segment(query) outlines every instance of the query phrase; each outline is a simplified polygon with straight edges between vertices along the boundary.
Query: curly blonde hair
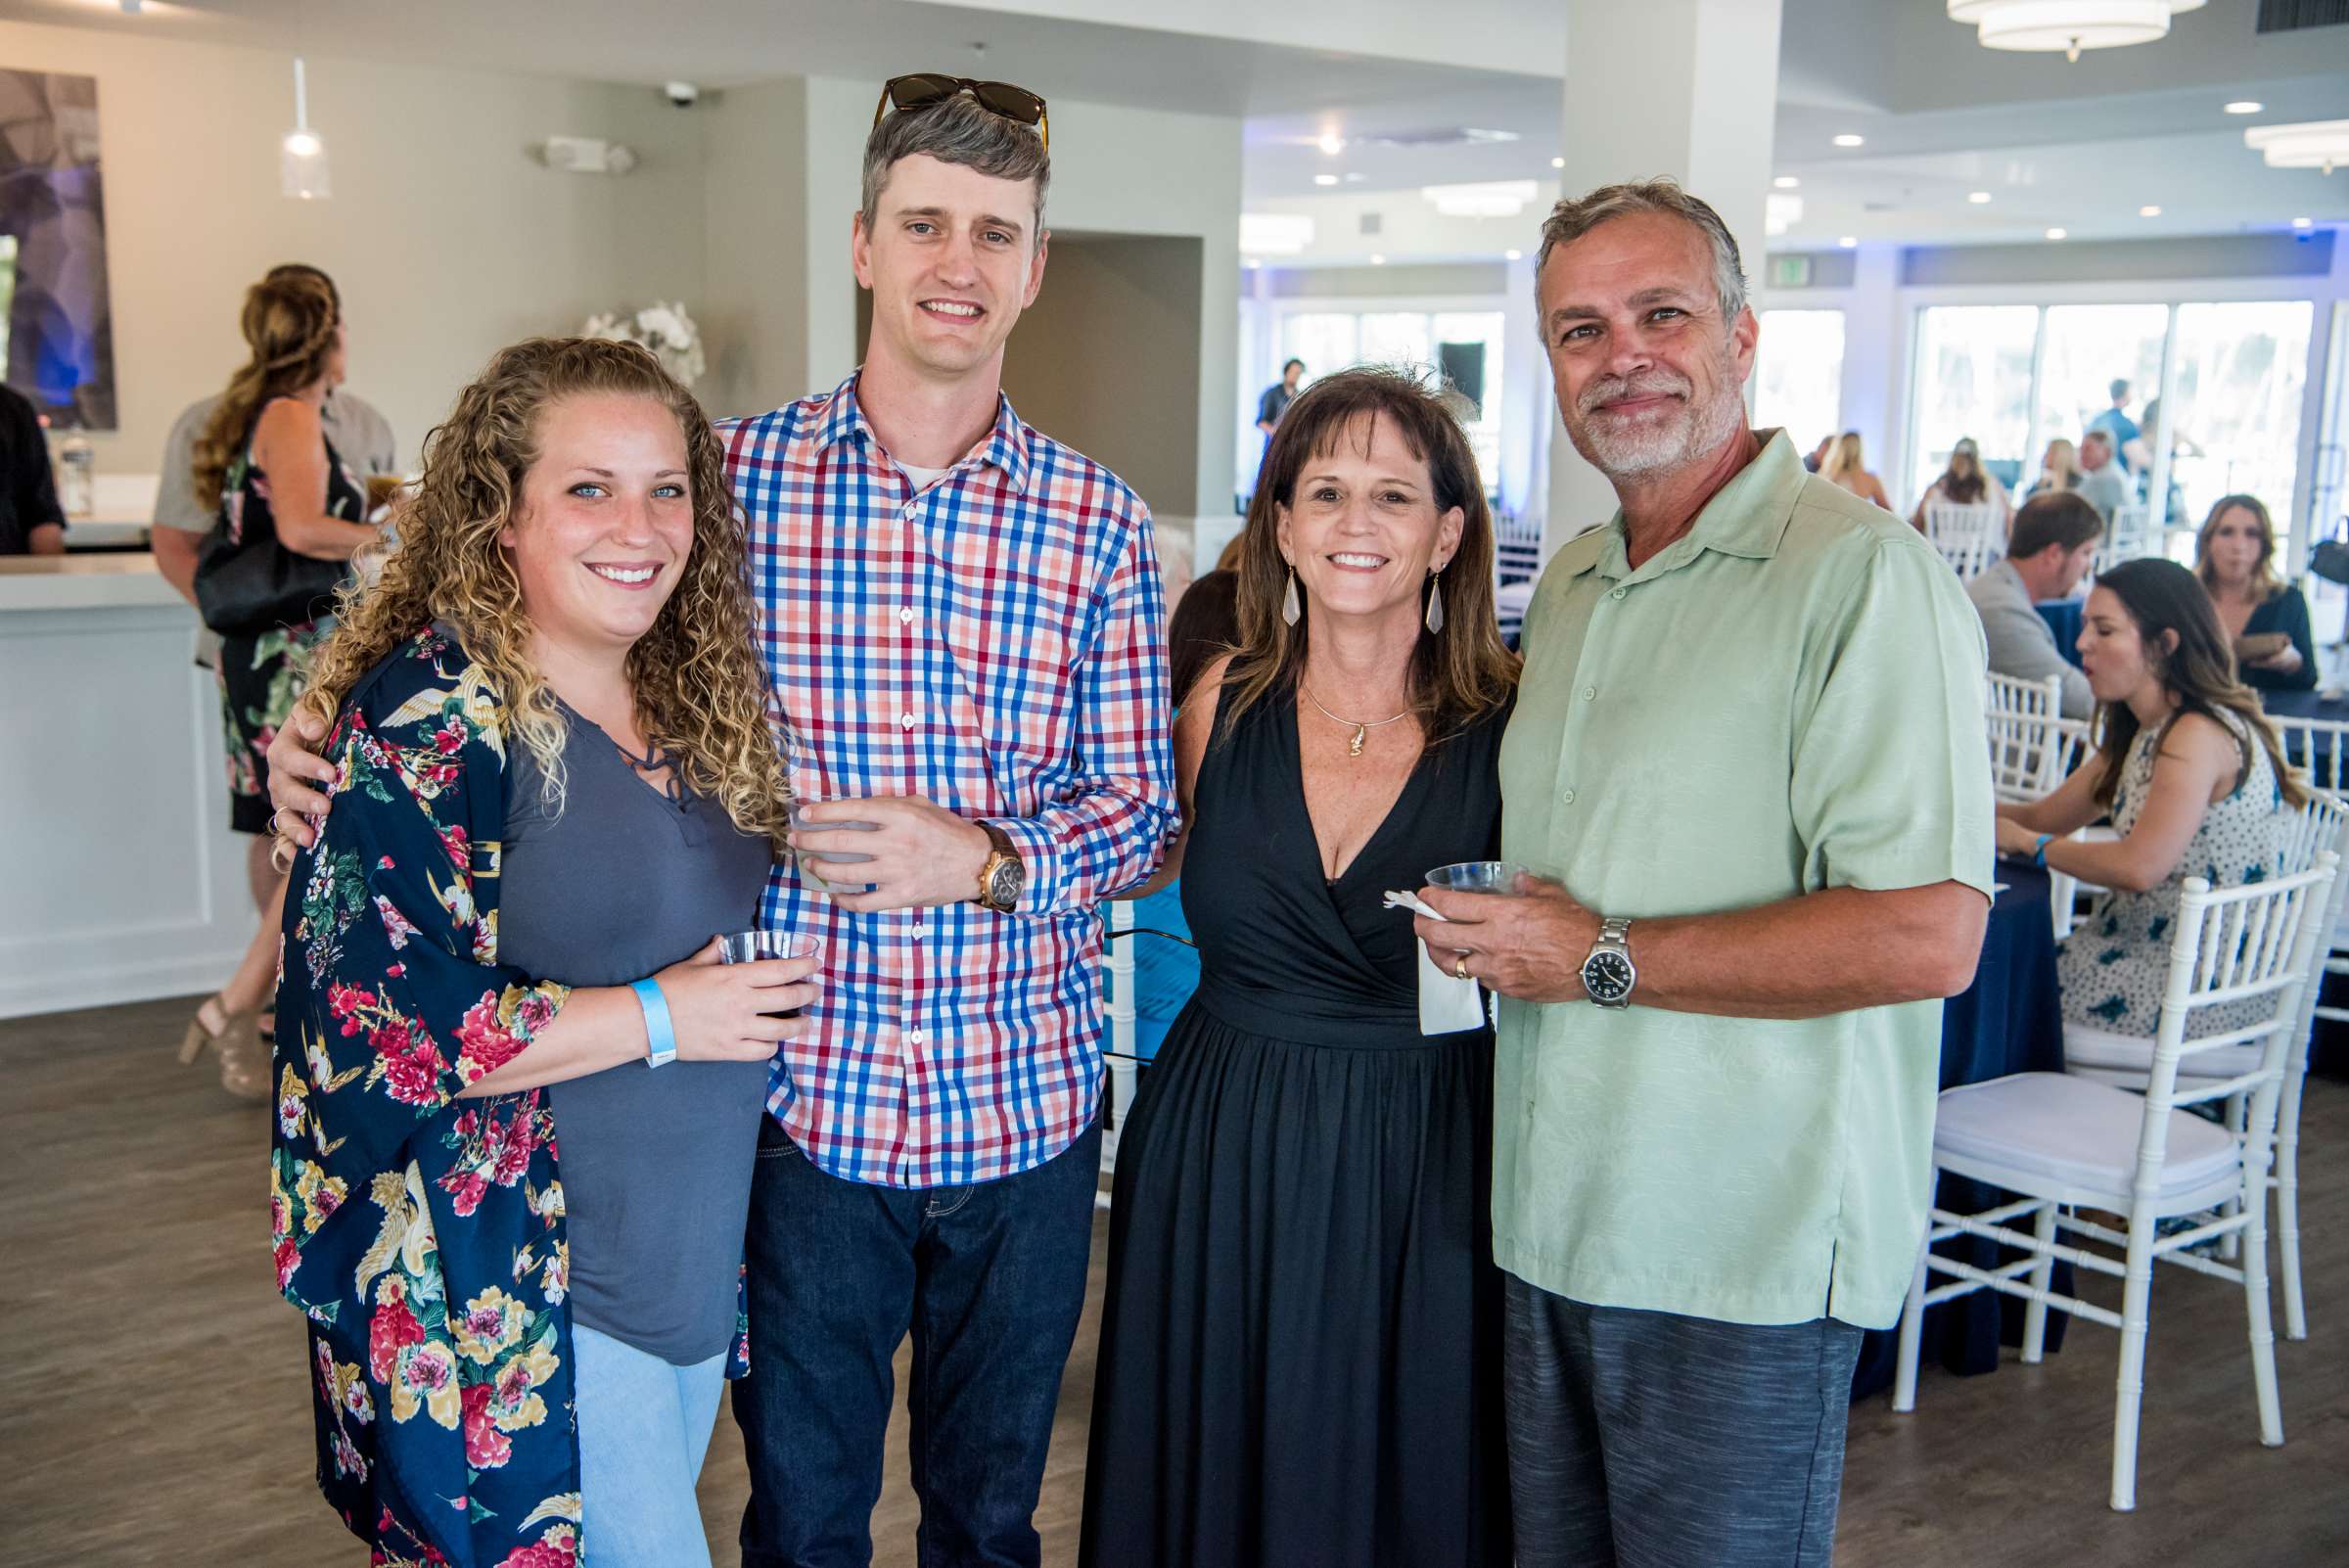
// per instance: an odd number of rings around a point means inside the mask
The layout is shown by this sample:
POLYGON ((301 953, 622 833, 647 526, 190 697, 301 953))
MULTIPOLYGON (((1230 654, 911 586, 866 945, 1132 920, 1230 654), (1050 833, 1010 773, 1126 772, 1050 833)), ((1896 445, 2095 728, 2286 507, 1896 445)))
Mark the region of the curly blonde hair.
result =
POLYGON ((280 267, 248 290, 241 312, 241 331, 250 351, 249 361, 234 373, 193 447, 194 493, 207 510, 218 508, 226 475, 238 457, 260 411, 273 398, 298 392, 326 376, 342 318, 335 291, 324 275, 307 268, 280 267))
POLYGON ((622 394, 654 399, 675 416, 687 446, 695 538, 683 576, 649 629, 629 650, 625 667, 646 739, 670 760, 691 791, 720 803, 737 828, 783 844, 790 792, 766 672, 755 646, 746 528, 725 487, 720 444, 697 401, 639 345, 573 338, 529 340, 499 351, 426 440, 423 476, 397 509, 398 542, 373 586, 345 585, 337 629, 316 655, 303 706, 331 723, 342 702, 372 668, 436 620, 452 628, 502 698, 504 730, 529 748, 560 808, 567 722, 530 656, 531 626, 523 610, 519 577, 498 536, 518 516, 526 473, 537 458, 537 425, 550 405, 575 394, 622 394))

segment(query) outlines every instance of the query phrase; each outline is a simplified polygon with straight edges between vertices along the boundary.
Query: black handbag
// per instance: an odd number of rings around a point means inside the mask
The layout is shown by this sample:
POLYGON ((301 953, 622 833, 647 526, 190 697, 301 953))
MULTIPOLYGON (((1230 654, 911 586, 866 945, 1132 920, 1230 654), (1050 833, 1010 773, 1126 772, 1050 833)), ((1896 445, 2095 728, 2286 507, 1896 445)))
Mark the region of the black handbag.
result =
POLYGON ((222 519, 201 544, 193 584, 202 621, 222 636, 251 637, 278 628, 310 623, 334 612, 336 594, 348 570, 348 563, 301 556, 283 547, 272 529, 254 529, 249 515, 243 539, 231 541, 222 519))
POLYGON ((2309 562, 2309 570, 2317 576, 2336 583, 2349 584, 2349 542, 2337 529, 2335 534, 2315 544, 2309 562))

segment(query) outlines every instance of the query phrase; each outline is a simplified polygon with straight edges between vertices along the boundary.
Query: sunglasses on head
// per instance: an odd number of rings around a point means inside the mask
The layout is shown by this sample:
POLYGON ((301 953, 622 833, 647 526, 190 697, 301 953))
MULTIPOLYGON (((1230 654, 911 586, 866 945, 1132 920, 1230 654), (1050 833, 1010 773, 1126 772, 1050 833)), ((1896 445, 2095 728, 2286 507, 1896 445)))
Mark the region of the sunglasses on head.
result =
POLYGON ((1049 141, 1045 101, 1039 96, 1013 84, 924 72, 895 76, 884 85, 873 122, 876 127, 892 108, 904 115, 928 110, 967 92, 991 114, 1036 129, 1047 152, 1049 141))

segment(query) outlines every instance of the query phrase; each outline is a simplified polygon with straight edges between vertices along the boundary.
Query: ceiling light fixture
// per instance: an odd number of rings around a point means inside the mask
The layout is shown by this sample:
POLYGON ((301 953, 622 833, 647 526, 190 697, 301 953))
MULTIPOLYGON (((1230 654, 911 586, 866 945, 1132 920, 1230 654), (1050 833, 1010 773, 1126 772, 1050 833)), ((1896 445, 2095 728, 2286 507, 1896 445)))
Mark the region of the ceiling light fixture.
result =
POLYGON ((2307 230, 2313 228, 2313 219, 2304 216, 2290 219, 2290 226, 2296 230, 2307 230))
POLYGON ((296 125, 281 141, 281 193, 288 198, 307 201, 331 197, 331 182, 326 149, 322 138, 307 126, 305 67, 302 57, 293 59, 296 125))
POLYGON ((1967 200, 1970 205, 1987 205, 1994 199, 1992 193, 1987 191, 1974 191, 1968 193, 1967 200))
POLYGON ((1523 257, 1523 252, 1518 249, 1509 249, 1503 252, 1504 260, 1511 262, 1520 261, 1523 257))
POLYGON ((1346 144, 1343 138, 1333 132, 1322 134, 1317 140, 1317 146, 1324 155, 1332 157, 1339 156, 1344 150, 1346 144))
POLYGON ((1553 157, 1550 161, 1550 167, 1553 169, 1562 169, 1565 165, 1565 160, 1561 157, 1553 157))
POLYGON ((1856 236, 1841 236, 1837 242, 1838 246, 1843 249, 1856 249, 1860 243, 1856 236))
POLYGON ((1457 217, 1506 217, 1518 215, 1536 197, 1536 185, 1532 179, 1430 186, 1422 188, 1421 194, 1442 215, 1457 217))
POLYGON ((2084 50, 2127 46, 2156 41, 2168 34, 2174 15, 2201 8, 2206 0, 1947 0, 1946 11, 1951 21, 1976 25, 1979 44, 1992 49, 2042 52, 2061 51, 2075 63, 2084 50))
POLYGON ((1836 134, 1832 138, 1832 144, 1839 148, 1858 148, 1865 145, 1865 138, 1862 134, 1848 132, 1836 134))
POLYGON ((1382 266, 1386 264, 1386 255, 1378 254, 1373 254, 1368 258, 1369 264, 1373 266, 1382 266))
POLYGON ((2052 241, 2060 241, 2067 238, 2067 229, 2060 227, 2050 227, 2045 232, 2046 239, 2052 241))
POLYGON ((1773 179, 1773 187, 1780 190, 1791 190, 1798 189, 1801 183, 1799 177, 1788 175, 1781 175, 1773 179))
POLYGON ((2245 144, 2262 154, 2266 165, 2282 168, 2320 168, 2328 175, 2337 166, 2349 163, 2349 119, 2248 127, 2244 133, 2245 144))
POLYGON ((1340 178, 1337 174, 1327 173, 1322 173, 1313 175, 1313 183, 1320 187, 1334 187, 1340 183, 1340 178))
POLYGON ((2264 111, 2265 105, 2259 101, 2241 100, 2227 103, 2222 107, 2225 114, 2235 115, 2245 115, 2258 114, 2264 111))
POLYGON ((2139 215, 2145 218, 2158 217, 2162 212, 2162 208, 2157 205, 2143 205, 2139 209, 2139 215))
POLYGON ((1772 193, 1766 196, 1766 235, 1772 237, 1783 236, 1794 226, 1801 222, 1805 208, 1804 198, 1795 194, 1772 193))

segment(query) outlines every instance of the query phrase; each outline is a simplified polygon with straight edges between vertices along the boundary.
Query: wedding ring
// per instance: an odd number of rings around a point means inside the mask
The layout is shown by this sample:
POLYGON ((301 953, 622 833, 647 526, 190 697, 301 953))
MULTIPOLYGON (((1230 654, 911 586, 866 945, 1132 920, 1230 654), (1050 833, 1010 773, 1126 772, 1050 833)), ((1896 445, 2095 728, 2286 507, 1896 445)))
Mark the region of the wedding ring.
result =
POLYGON ((1456 955, 1453 967, 1453 974, 1455 978, 1465 981, 1471 978, 1466 966, 1467 953, 1463 952, 1456 955))

